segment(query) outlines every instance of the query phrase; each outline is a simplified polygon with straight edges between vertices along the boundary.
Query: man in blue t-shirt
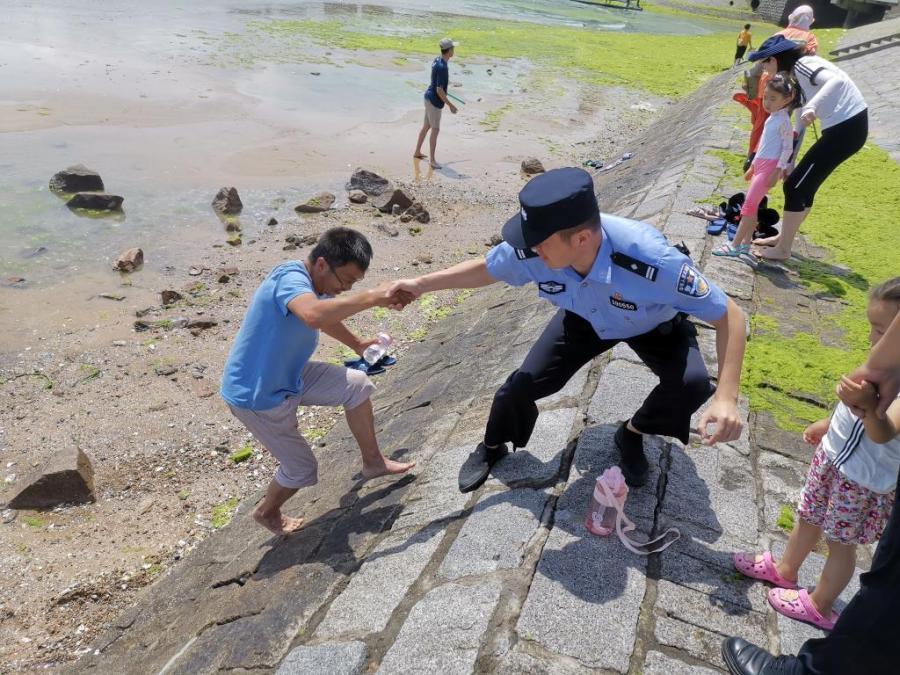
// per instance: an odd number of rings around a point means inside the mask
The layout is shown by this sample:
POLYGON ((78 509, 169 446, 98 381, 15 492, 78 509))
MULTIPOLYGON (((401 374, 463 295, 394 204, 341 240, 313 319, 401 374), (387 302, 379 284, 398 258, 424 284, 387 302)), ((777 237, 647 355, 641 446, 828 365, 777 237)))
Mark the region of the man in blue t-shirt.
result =
POLYGON ((439 44, 442 56, 436 57, 432 65, 430 83, 424 94, 425 115, 423 125, 420 131, 414 155, 415 159, 424 159, 421 149, 426 135, 431 129, 430 144, 430 163, 433 168, 442 168, 436 160, 436 145, 439 132, 442 110, 445 104, 453 114, 457 114, 457 108, 449 99, 447 93, 449 82, 449 72, 448 61, 454 56, 456 43, 449 38, 443 38, 439 44))
POLYGON ((411 293, 390 292, 390 283, 337 298, 363 279, 372 256, 371 246, 363 235, 349 228, 337 227, 324 232, 306 260, 288 262, 277 265, 257 289, 235 339, 224 368, 220 393, 233 413, 265 448, 281 462, 264 498, 253 513, 256 521, 276 534, 285 535, 302 527, 303 519, 284 516, 280 507, 299 489, 317 483, 317 461, 308 443, 298 431, 297 408, 301 405, 343 406, 348 424, 361 450, 363 465, 362 474, 366 478, 407 472, 415 463, 394 461, 381 455, 374 429, 374 417, 370 396, 374 387, 362 371, 310 360, 316 348, 320 330, 360 353, 378 340, 361 340, 341 322, 348 317, 375 306, 400 309, 412 299, 411 293))

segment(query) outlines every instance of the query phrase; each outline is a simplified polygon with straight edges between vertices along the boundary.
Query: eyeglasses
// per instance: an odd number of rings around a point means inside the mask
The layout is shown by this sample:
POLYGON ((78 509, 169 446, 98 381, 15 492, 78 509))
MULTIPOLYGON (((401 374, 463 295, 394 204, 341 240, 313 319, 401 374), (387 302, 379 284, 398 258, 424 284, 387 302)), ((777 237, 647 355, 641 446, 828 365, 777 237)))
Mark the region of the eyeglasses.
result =
POLYGON ((350 290, 352 287, 358 280, 354 279, 349 282, 342 278, 335 268, 329 263, 327 263, 329 269, 341 286, 342 290, 350 290))

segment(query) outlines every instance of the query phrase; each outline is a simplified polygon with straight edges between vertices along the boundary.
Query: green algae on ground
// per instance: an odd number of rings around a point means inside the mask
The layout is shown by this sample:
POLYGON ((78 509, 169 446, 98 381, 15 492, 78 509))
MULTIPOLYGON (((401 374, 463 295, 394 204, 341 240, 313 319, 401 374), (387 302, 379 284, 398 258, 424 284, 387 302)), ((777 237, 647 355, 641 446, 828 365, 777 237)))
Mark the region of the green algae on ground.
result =
POLYGON ((226 501, 213 507, 211 522, 213 528, 220 529, 228 525, 239 503, 239 499, 235 496, 226 501))
POLYGON ((776 525, 785 532, 789 534, 793 529, 795 525, 795 512, 793 506, 787 504, 783 504, 780 509, 779 515, 776 521, 776 525))
POLYGON ((787 336, 777 320, 765 314, 766 304, 761 305, 758 313, 751 318, 752 338, 748 344, 744 365, 743 388, 750 398, 751 409, 769 411, 783 429, 799 432, 806 424, 826 416, 834 399, 834 388, 840 376, 863 362, 869 349, 866 313, 868 288, 898 273, 900 236, 889 215, 900 211, 900 168, 880 147, 868 145, 832 174, 816 195, 815 206, 800 231, 814 244, 828 249, 831 258, 825 262, 796 256, 786 266, 813 297, 839 299, 835 311, 821 317, 815 334, 797 333, 787 336), (839 337, 840 347, 833 346, 834 339, 825 339, 835 335, 839 337))
POLYGON ((253 449, 250 443, 246 442, 242 448, 235 452, 229 457, 230 461, 236 464, 247 460, 253 455, 253 449))
POLYGON ((499 130, 503 117, 513 108, 512 104, 508 104, 494 110, 488 112, 480 122, 487 132, 494 132, 499 130))
POLYGON ((452 17, 441 22, 440 33, 436 32, 428 19, 405 16, 401 19, 381 19, 377 25, 364 22, 325 20, 281 20, 251 22, 247 29, 289 41, 301 36, 325 46, 367 51, 388 51, 402 56, 409 54, 432 55, 439 37, 451 33, 462 45, 459 50, 478 58, 520 59, 524 56, 535 63, 556 69, 587 84, 628 86, 675 98, 689 94, 707 79, 731 65, 721 56, 732 51, 734 36, 729 32, 692 36, 597 31, 569 26, 536 26, 532 23, 467 17, 452 17), (664 54, 677 54, 679 58, 664 58, 664 54), (523 54, 522 44, 529 47, 523 54))

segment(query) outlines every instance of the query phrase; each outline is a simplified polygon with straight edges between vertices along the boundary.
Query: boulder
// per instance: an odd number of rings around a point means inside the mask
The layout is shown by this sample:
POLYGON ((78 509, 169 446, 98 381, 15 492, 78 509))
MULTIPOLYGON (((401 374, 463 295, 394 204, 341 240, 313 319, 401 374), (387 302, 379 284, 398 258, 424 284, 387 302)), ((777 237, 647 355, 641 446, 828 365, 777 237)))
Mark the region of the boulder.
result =
POLYGON ((358 189, 354 189, 349 192, 348 198, 350 202, 357 204, 361 204, 366 203, 368 199, 368 195, 362 190, 358 189))
POLYGON ((120 210, 124 199, 123 197, 106 193, 98 192, 77 192, 66 204, 69 208, 76 209, 88 209, 106 211, 111 211, 120 210))
POLYGON ((370 196, 379 196, 391 189, 391 182, 387 179, 373 172, 358 167, 354 172, 346 186, 347 191, 355 190, 359 190, 370 196))
POLYGON ((401 212, 410 207, 413 203, 413 199, 403 190, 398 188, 384 193, 372 202, 381 213, 391 213, 395 205, 399 206, 401 212))
POLYGON ((131 248, 120 254, 113 268, 117 271, 124 272, 131 272, 143 265, 143 251, 139 248, 131 248))
POLYGON ((214 210, 223 214, 236 214, 241 212, 243 205, 241 200, 235 187, 224 187, 219 190, 211 204, 214 210))
POLYGON ((51 190, 70 193, 88 191, 104 191, 104 185, 99 173, 89 169, 83 165, 77 164, 55 174, 50 179, 49 186, 51 190))
POLYGON ((27 479, 27 484, 8 501, 8 507, 15 509, 47 509, 62 504, 91 502, 95 501, 92 464, 86 454, 80 449, 70 448, 56 453, 40 471, 27 479))
POLYGON ((306 202, 295 207, 295 211, 299 213, 318 213, 326 211, 331 208, 334 203, 336 198, 334 194, 327 192, 320 192, 313 196, 306 202))
POLYGON ((533 175, 545 172, 545 169, 540 160, 534 157, 530 157, 523 160, 521 164, 521 169, 524 174, 529 175, 533 175))

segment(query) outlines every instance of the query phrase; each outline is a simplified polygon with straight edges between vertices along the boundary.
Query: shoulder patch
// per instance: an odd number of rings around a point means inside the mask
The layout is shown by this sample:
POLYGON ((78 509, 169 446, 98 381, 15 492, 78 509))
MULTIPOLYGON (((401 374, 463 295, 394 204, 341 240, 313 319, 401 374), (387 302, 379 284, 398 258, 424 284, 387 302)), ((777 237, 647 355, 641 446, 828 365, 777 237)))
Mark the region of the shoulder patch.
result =
POLYGON ((524 249, 514 248, 515 254, 518 260, 524 260, 538 257, 538 254, 531 249, 524 249))
POLYGON ((677 291, 684 295, 699 298, 705 298, 711 291, 709 283, 706 280, 691 264, 684 263, 681 268, 677 282, 677 291))
POLYGON ((538 284, 539 290, 550 295, 554 295, 565 291, 566 287, 565 284, 550 280, 552 281, 540 282, 538 284))
POLYGON ((631 272, 645 278, 650 281, 655 281, 658 273, 658 268, 645 262, 620 252, 615 252, 611 255, 611 259, 614 264, 631 272))

